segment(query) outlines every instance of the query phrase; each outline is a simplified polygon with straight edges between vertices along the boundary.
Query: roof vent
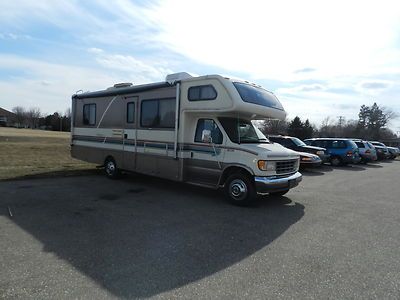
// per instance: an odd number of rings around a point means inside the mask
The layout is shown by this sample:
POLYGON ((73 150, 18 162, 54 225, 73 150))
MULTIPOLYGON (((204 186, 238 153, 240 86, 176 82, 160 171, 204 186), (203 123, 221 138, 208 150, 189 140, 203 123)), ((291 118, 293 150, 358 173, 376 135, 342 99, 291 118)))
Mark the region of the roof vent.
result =
POLYGON ((114 88, 123 88, 132 86, 132 83, 116 83, 118 84, 114 84, 114 88))
POLYGON ((186 72, 180 72, 178 73, 168 74, 166 77, 165 81, 171 84, 173 84, 177 81, 181 81, 180 80, 192 78, 193 76, 186 72))

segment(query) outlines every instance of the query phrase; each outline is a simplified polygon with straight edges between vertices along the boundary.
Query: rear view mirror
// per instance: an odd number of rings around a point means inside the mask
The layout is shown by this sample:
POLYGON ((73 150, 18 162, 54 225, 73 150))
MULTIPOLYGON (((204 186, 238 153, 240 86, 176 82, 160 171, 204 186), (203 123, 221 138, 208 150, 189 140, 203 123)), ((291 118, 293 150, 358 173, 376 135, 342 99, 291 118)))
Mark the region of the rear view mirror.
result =
POLYGON ((202 142, 205 143, 211 143, 212 141, 211 135, 211 131, 209 130, 204 129, 202 132, 202 142))

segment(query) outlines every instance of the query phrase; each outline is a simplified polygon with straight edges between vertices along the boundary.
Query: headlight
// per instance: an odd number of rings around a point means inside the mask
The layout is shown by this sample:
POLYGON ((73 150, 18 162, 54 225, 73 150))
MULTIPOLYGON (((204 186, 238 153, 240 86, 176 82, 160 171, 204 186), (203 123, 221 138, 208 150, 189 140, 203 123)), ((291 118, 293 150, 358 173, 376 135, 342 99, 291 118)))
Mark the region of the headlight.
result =
POLYGON ((257 164, 259 169, 263 171, 274 171, 275 169, 275 162, 268 161, 262 160, 258 160, 257 164))
POLYGON ((266 171, 267 169, 267 161, 263 160, 259 160, 258 163, 258 168, 261 170, 266 171))
POLYGON ((312 158, 308 157, 301 157, 301 161, 312 161, 312 158))
POLYGON ((319 155, 324 155, 324 151, 317 151, 316 154, 319 155))

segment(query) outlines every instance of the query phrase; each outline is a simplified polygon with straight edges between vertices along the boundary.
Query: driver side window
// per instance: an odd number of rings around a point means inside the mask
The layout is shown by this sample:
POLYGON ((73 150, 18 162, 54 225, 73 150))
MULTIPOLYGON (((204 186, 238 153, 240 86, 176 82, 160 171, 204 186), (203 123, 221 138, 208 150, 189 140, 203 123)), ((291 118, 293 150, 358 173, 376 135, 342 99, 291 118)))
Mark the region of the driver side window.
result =
POLYGON ((223 140, 223 135, 215 121, 211 119, 199 119, 197 125, 195 136, 195 140, 193 141, 200 143, 206 143, 203 139, 203 131, 205 130, 210 132, 211 134, 212 143, 217 144, 222 144, 223 140))

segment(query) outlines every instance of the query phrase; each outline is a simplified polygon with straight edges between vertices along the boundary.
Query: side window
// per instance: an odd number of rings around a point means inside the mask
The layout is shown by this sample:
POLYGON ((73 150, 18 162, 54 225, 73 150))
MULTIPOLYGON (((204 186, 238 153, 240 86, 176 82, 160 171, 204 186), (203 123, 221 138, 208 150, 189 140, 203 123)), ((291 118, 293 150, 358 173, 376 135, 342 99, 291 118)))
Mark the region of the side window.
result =
POLYGON ((188 97, 189 101, 197 101, 208 100, 212 100, 216 99, 217 95, 217 93, 215 89, 212 85, 201 85, 203 86, 198 86, 190 87, 188 91, 188 97))
POLYGON ((324 148, 330 148, 329 142, 328 142, 324 140, 316 140, 314 144, 313 145, 324 148))
POLYGON ((344 141, 340 140, 335 140, 333 141, 332 142, 332 148, 333 148, 337 149, 346 148, 346 143, 344 141))
POLYGON ((141 104, 141 127, 158 128, 174 128, 175 124, 175 98, 169 99, 144 100, 143 100, 141 104))
POLYGON ((285 147, 289 147, 293 146, 292 141, 289 139, 281 139, 283 140, 279 143, 285 147))
POLYGON ((127 103, 127 118, 126 122, 129 123, 135 123, 135 104, 134 102, 131 102, 127 103))
POLYGON ((96 121, 96 104, 85 104, 83 107, 83 124, 86 125, 95 125, 96 121))
POLYGON ((364 143, 362 142, 355 142, 359 149, 360 148, 365 148, 364 143))
POLYGON ((202 134, 203 134, 203 130, 209 130, 211 133, 212 142, 215 144, 222 144, 223 140, 223 136, 218 126, 214 121, 215 120, 207 119, 199 119, 197 125, 195 136, 195 142, 203 143, 202 134))

